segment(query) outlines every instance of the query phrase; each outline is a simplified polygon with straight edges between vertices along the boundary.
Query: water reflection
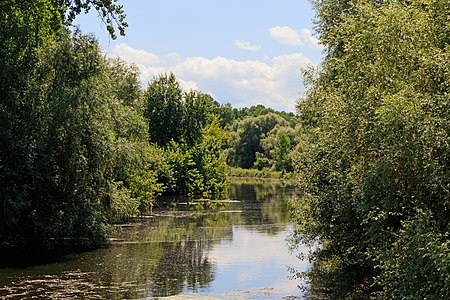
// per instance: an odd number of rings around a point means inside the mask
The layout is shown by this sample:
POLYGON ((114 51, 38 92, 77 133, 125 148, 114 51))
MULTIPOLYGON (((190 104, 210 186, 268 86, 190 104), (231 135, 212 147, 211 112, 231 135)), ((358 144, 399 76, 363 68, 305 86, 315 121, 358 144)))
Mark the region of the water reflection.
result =
MULTIPOLYGON (((243 182, 230 185, 228 198, 241 201, 207 208, 202 206, 178 205, 171 200, 165 204, 171 209, 156 212, 156 216, 122 227, 118 227, 114 235, 115 242, 110 247, 82 253, 70 254, 40 261, 38 256, 21 265, 11 265, 0 269, 0 298, 24 298, 41 297, 56 298, 121 299, 154 298, 191 293, 228 298, 249 296, 260 299, 273 299, 299 293, 296 282, 287 280, 287 265, 300 269, 307 269, 308 265, 289 255, 285 241, 286 232, 289 228, 288 201, 297 192, 293 188, 270 182, 243 182), (248 290, 256 289, 253 293, 248 290)), ((175 202, 186 202, 186 199, 175 199, 175 202)))

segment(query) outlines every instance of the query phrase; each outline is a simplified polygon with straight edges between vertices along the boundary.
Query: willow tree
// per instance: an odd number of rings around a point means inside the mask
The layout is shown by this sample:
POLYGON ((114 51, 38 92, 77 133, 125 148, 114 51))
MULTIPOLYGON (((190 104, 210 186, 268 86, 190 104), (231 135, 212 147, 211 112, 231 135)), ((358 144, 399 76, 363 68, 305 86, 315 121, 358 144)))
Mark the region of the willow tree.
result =
POLYGON ((313 280, 312 289, 320 290, 316 278, 327 278, 328 288, 320 288, 336 298, 376 297, 386 299, 442 299, 450 297, 449 247, 448 240, 450 217, 450 149, 449 96, 450 28, 448 18, 450 7, 447 1, 440 0, 386 1, 341 1, 323 0, 313 2, 318 13, 317 26, 319 37, 326 48, 324 61, 318 69, 305 72, 308 89, 306 97, 298 103, 298 111, 302 121, 302 132, 297 149, 297 168, 302 174, 305 195, 299 203, 295 213, 298 224, 298 239, 311 241, 320 239, 322 247, 315 253, 316 267, 309 275, 313 280))
MULTIPOLYGON (((108 213, 111 208, 111 199, 117 199, 119 194, 131 198, 126 190, 120 193, 117 182, 117 144, 127 144, 133 149, 133 143, 139 141, 142 133, 145 139, 146 124, 131 103, 140 93, 135 83, 137 79, 132 70, 107 62, 94 39, 76 34, 70 37, 67 26, 75 15, 92 7, 102 10, 105 17, 124 13, 111 1, 11 1, 7 0, 0 3, 0 239, 2 243, 34 242, 42 245, 59 241, 93 242, 104 239, 108 213), (122 99, 124 93, 117 90, 118 86, 127 90, 127 99, 122 99)), ((119 23, 124 20, 119 16, 119 23)))

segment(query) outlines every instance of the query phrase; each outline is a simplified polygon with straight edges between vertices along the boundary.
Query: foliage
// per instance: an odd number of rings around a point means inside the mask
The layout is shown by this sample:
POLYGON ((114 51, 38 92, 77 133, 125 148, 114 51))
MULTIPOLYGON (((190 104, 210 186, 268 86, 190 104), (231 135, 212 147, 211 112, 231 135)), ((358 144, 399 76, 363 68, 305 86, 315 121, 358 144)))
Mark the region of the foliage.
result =
POLYGON ((148 121, 149 127, 149 137, 150 141, 162 147, 167 146, 172 140, 177 143, 185 143, 189 146, 195 145, 201 138, 202 130, 210 121, 215 108, 214 100, 208 95, 195 91, 184 93, 181 88, 180 84, 175 77, 173 73, 161 75, 153 80, 145 92, 145 115, 148 121))
POLYGON ((201 142, 193 147, 189 147, 184 144, 181 145, 174 142, 171 143, 166 152, 167 158, 172 170, 173 176, 172 182, 168 184, 169 188, 169 192, 185 194, 220 194, 224 191, 226 182, 225 163, 222 153, 222 145, 226 138, 225 132, 220 128, 218 119, 217 118, 203 130, 201 142))
POLYGON ((172 141, 165 151, 166 158, 170 166, 171 166, 172 176, 168 185, 168 192, 180 194, 190 194, 200 191, 204 189, 202 177, 195 163, 192 149, 187 148, 186 145, 178 144, 172 141))
POLYGON ((261 141, 276 125, 287 126, 288 122, 277 114, 273 113, 268 113, 255 117, 247 117, 233 124, 231 131, 235 133, 231 141, 227 160, 229 164, 236 167, 251 168, 254 164, 256 160, 256 152, 263 152, 261 141))
POLYGON ((0 5, 0 10, 3 17, 11 18, 15 21, 10 22, 7 30, 12 30, 18 33, 15 37, 20 40, 30 43, 34 43, 33 47, 38 46, 38 41, 58 33, 62 29, 72 24, 78 14, 83 12, 88 13, 93 7, 98 13, 98 15, 106 27, 112 39, 116 39, 116 27, 119 31, 120 35, 125 35, 125 29, 129 26, 125 20, 126 16, 122 5, 116 4, 117 0, 45 0, 25 1, 3 0, 0 5), (28 33, 23 35, 25 29, 28 33), (28 29, 34 28, 34 31, 28 29))
POLYGON ((141 89, 137 68, 116 59, 106 59, 94 37, 81 36, 78 32, 69 37, 67 27, 76 15, 93 7, 107 24, 110 35, 114 35, 113 22, 122 33, 125 26, 122 7, 111 0, 91 1, 7 1, 0 2, 0 226, 1 246, 19 244, 53 245, 61 243, 87 244, 102 243, 105 239, 109 224, 122 221, 131 216, 151 210, 155 197, 164 192, 199 193, 221 193, 225 186, 225 168, 222 150, 226 135, 214 114, 219 106, 210 96, 194 91, 183 93, 173 75, 159 78, 144 93, 141 89), (153 118, 151 122, 144 115, 153 118))
POLYGON ((393 298, 398 299, 407 295, 412 299, 447 299, 450 295, 450 244, 448 231, 444 233, 438 227, 434 218, 430 212, 425 212, 419 209, 414 217, 407 221, 403 222, 402 226, 391 249, 381 257, 381 274, 377 279, 377 283, 384 288, 375 296, 379 298, 393 298))
POLYGON ((256 155, 256 160, 253 165, 257 170, 270 169, 271 165, 271 161, 266 157, 259 152, 257 152, 256 155))
POLYGON ((92 7, 97 11, 99 16, 104 24, 106 24, 106 28, 112 39, 116 39, 116 35, 115 26, 119 31, 120 35, 125 36, 125 29, 129 26, 125 20, 126 16, 122 5, 116 4, 117 0, 59 0, 52 2, 57 4, 61 10, 67 24, 72 23, 77 15, 83 11, 87 14, 92 7))
POLYGON ((182 122, 177 125, 182 128, 182 140, 191 146, 196 144, 202 139, 203 129, 210 124, 213 118, 215 108, 214 105, 214 101, 211 96, 195 91, 191 91, 184 94, 183 118, 180 121, 182 122))
POLYGON ((214 117, 210 124, 203 130, 203 137, 201 142, 196 150, 196 163, 199 168, 203 178, 206 193, 211 194, 219 194, 224 191, 226 182, 225 161, 222 148, 227 138, 226 132, 220 127, 218 118, 214 117))
MULTIPOLYGON (((35 63, 30 65, 22 86, 16 87, 5 80, 1 86, 5 93, 0 106, 2 123, 0 167, 1 187, 1 236, 5 239, 43 244, 59 242, 64 238, 88 243, 101 241, 105 236, 108 221, 113 222, 136 213, 143 201, 142 194, 149 192, 145 189, 136 190, 131 183, 136 182, 137 170, 145 161, 145 154, 141 149, 147 147, 147 126, 138 107, 140 92, 137 73, 120 62, 106 60, 94 39, 77 35, 71 37, 61 35, 58 41, 48 41, 45 46, 36 48, 33 57, 35 63)), ((152 184, 152 172, 143 177, 152 184)))
POLYGON ((170 167, 170 176, 166 178, 167 192, 171 193, 194 194, 200 194, 204 193, 211 194, 222 193, 225 187, 225 169, 222 148, 226 138, 226 134, 220 126, 220 120, 216 114, 218 106, 211 96, 195 91, 183 92, 178 81, 173 74, 163 74, 152 81, 145 93, 145 114, 149 128, 149 140, 163 148, 165 159, 170 167))
MULTIPOLYGON (((255 168, 259 170, 266 168, 282 171, 290 172, 293 170, 291 160, 291 150, 296 145, 295 132, 295 128, 297 124, 297 118, 293 113, 277 112, 270 108, 267 108, 262 105, 257 105, 249 108, 233 109, 235 120, 226 127, 230 137, 226 146, 227 162, 230 166, 241 168, 255 168), (279 143, 280 138, 284 139, 282 147, 279 143)), ((221 115, 222 106, 218 110, 221 115)))
POLYGON ((277 142, 275 150, 275 169, 279 171, 290 171, 291 165, 290 160, 288 155, 290 150, 291 150, 291 143, 289 138, 285 132, 281 131, 279 135, 278 136, 277 142))
MULTIPOLYGON (((137 171, 130 179, 130 187, 131 195, 138 201, 139 205, 138 209, 142 213, 146 212, 151 211, 155 197, 158 193, 159 194, 164 191, 164 186, 162 183, 158 183, 158 177, 156 171, 146 168, 137 171)), ((129 215, 135 215, 134 213, 129 215)))
MULTIPOLYGON (((5 147, 4 155, 16 155, 16 165, 5 165, 11 163, 11 157, 2 160, 3 179, 2 196, 2 234, 22 232, 40 237, 65 235, 92 238, 98 233, 103 221, 99 212, 103 196, 101 191, 106 188, 109 161, 102 158, 108 151, 108 137, 100 134, 104 129, 98 121, 104 117, 101 111, 92 108, 107 105, 98 95, 98 80, 101 76, 101 60, 97 46, 90 39, 76 38, 72 40, 67 39, 59 43, 50 43, 40 51, 36 68, 30 76, 25 92, 18 100, 22 100, 23 112, 4 109, 14 117, 13 126, 26 126, 27 130, 16 132, 16 136, 9 136, 10 147, 5 147), (23 147, 19 143, 26 143, 28 147, 23 147), (18 142, 21 149, 14 146, 18 142), (99 150, 104 148, 104 154, 99 150)), ((3 145, 9 145, 7 140, 3 145)))
POLYGON ((146 100, 144 114, 148 121, 149 127, 149 140, 161 146, 167 146, 172 140, 175 142, 182 142, 182 130, 184 130, 180 123, 183 118, 182 95, 182 90, 179 83, 173 74, 168 75, 162 75, 151 82, 148 87, 144 96, 146 100))
POLYGON ((220 104, 218 103, 214 105, 216 106, 215 113, 217 115, 220 117, 220 124, 222 128, 224 128, 229 125, 233 123, 232 122, 238 118, 237 115, 238 110, 234 108, 234 110, 230 103, 220 104))
MULTIPOLYGON (((290 126, 284 126, 276 125, 261 141, 261 145, 263 150, 262 153, 258 153, 260 158, 257 157, 257 161, 266 159, 269 163, 269 167, 273 168, 278 171, 285 171, 289 172, 292 171, 291 151, 296 142, 295 138, 296 134, 295 129, 290 126)), ((256 167, 256 161, 255 164, 256 167)))
POLYGON ((295 210, 299 239, 313 241, 319 238, 323 247, 314 254, 318 266, 327 274, 355 274, 345 281, 331 286, 327 292, 332 298, 356 298, 362 290, 370 296, 391 299, 440 299, 448 297, 448 277, 437 275, 438 270, 447 270, 449 217, 450 154, 448 113, 449 109, 449 49, 448 2, 439 0, 429 1, 335 1, 313 1, 318 13, 318 30, 322 43, 327 47, 325 59, 320 69, 306 71, 305 75, 309 88, 305 99, 297 104, 301 121, 300 134, 293 158, 302 178, 305 195, 295 210))

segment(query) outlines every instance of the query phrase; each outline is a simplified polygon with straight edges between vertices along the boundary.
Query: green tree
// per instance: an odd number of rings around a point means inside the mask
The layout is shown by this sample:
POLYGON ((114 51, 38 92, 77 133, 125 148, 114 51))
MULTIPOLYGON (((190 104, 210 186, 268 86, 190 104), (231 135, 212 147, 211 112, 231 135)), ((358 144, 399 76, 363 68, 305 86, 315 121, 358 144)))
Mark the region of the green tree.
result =
POLYGON ((125 20, 126 16, 122 5, 117 4, 118 0, 57 0, 52 2, 60 9, 62 17, 65 19, 66 24, 70 24, 73 22, 77 15, 84 11, 85 13, 89 12, 92 7, 97 11, 99 16, 106 27, 112 39, 116 39, 116 26, 121 36, 125 35, 125 31, 128 26, 127 22, 125 20))
POLYGON ((170 170, 163 181, 168 189, 164 190, 169 193, 194 194, 206 193, 211 194, 222 193, 225 187, 225 171, 222 154, 224 135, 216 115, 218 105, 209 95, 196 91, 183 92, 174 74, 164 74, 154 80, 149 86, 144 96, 145 102, 145 115, 148 121, 150 141, 164 149, 164 156, 170 170))
POLYGON ((222 148, 227 138, 227 134, 220 126, 219 118, 217 116, 202 130, 202 139, 195 151, 195 160, 198 167, 203 178, 204 192, 208 194, 220 194, 224 191, 226 183, 226 174, 225 167, 226 167, 224 155, 222 148))
POLYGON ((233 108, 231 104, 229 103, 224 103, 226 104, 221 104, 217 105, 216 114, 220 115, 220 124, 222 128, 232 124, 232 123, 237 117, 233 108))
POLYGON ((148 124, 143 115, 143 100, 139 76, 135 66, 130 66, 117 59, 111 59, 106 62, 106 73, 102 81, 103 89, 103 96, 108 98, 110 103, 107 112, 109 118, 109 125, 113 131, 112 146, 114 150, 112 155, 113 175, 114 181, 111 185, 112 194, 106 202, 108 221, 112 223, 122 221, 131 216, 151 210, 156 196, 165 190, 165 184, 170 176, 169 166, 165 160, 163 151, 153 146, 148 143, 148 124))
POLYGON ((278 115, 270 112, 271 113, 264 114, 257 117, 247 117, 232 125, 231 131, 237 132, 232 140, 228 155, 228 163, 234 166, 245 168, 252 168, 256 160, 256 153, 263 151, 261 144, 261 140, 265 138, 268 133, 278 124, 284 126, 288 125, 287 121, 278 115))
POLYGON ((182 133, 184 129, 182 126, 181 121, 183 118, 182 90, 179 83, 176 79, 173 73, 169 75, 165 74, 160 76, 150 83, 145 93, 145 117, 147 118, 149 126, 149 140, 161 146, 167 146, 171 141, 180 142, 183 136, 182 133))
POLYGON ((92 38, 75 35, 71 37, 61 35, 58 41, 50 41, 35 50, 35 63, 29 72, 25 86, 20 88, 22 92, 14 97, 5 98, 16 102, 2 102, 2 121, 6 125, 2 130, 0 167, 1 187, 1 226, 0 235, 3 241, 10 241, 43 244, 60 242, 64 240, 79 243, 101 242, 105 237, 108 221, 113 221, 137 213, 143 193, 148 193, 148 188, 137 191, 131 183, 138 182, 135 176, 142 176, 157 192, 159 187, 151 177, 156 178, 153 172, 142 174, 137 171, 149 161, 141 149, 147 147, 147 125, 138 106, 139 98, 138 79, 131 69, 124 73, 125 65, 116 61, 106 61, 96 41, 92 38), (127 97, 116 87, 119 82, 128 87, 127 97))
POLYGON ((191 91, 184 94, 184 100, 183 105, 184 109, 183 114, 183 119, 179 120, 178 126, 183 128, 181 139, 188 145, 192 146, 201 140, 204 127, 208 124, 211 123, 212 117, 215 111, 214 101, 211 96, 195 91, 191 91))
POLYGON ((75 33, 74 37, 69 37, 67 28, 76 15, 93 7, 100 12, 113 37, 115 23, 122 35, 126 25, 122 8, 113 1, 7 1, 0 2, 0 208, 0 236, 3 243, 21 243, 52 244, 64 241, 88 244, 104 240, 108 221, 112 222, 137 213, 138 209, 163 188, 155 181, 160 178, 155 173, 167 175, 168 169, 163 160, 159 150, 148 145, 147 125, 142 115, 141 93, 137 69, 117 60, 106 60, 95 40, 75 33))
POLYGON ((279 171, 292 171, 291 155, 291 151, 295 144, 295 139, 296 133, 294 129, 290 126, 284 126, 276 125, 261 141, 263 152, 259 153, 260 159, 267 159, 269 166, 279 171))
POLYGON ((275 169, 278 171, 290 171, 291 167, 290 159, 289 157, 289 153, 291 149, 291 144, 290 139, 287 134, 283 131, 281 131, 278 136, 277 142, 275 150, 275 169))
POLYGON ((306 97, 298 105, 301 127, 295 160, 297 168, 302 174, 305 195, 299 203, 295 213, 298 224, 299 239, 312 241, 319 238, 322 246, 315 254, 317 268, 310 274, 310 278, 326 278, 331 296, 336 299, 379 297, 387 299, 441 299, 449 297, 447 276, 436 276, 449 265, 448 255, 449 205, 450 158, 448 113, 449 71, 449 52, 448 1, 332 1, 313 1, 318 13, 318 31, 322 42, 326 47, 326 55, 321 68, 304 73, 309 87, 306 97), (421 256, 413 253, 415 247, 425 246, 435 252, 423 251, 421 256), (410 284, 417 278, 421 278, 421 285, 410 284), (419 238, 413 227, 417 229, 423 238, 419 238))
POLYGON ((203 129, 211 120, 212 116, 217 109, 214 101, 211 96, 195 91, 183 92, 179 82, 173 73, 168 75, 164 74, 154 79, 149 86, 145 93, 145 115, 148 121, 150 141, 164 147, 168 145, 172 140, 177 143, 185 143, 189 146, 195 145, 201 138, 203 129))
POLYGON ((92 40, 77 37, 56 43, 50 43, 39 52, 39 62, 25 94, 22 99, 31 106, 30 111, 34 114, 34 118, 23 119, 33 130, 22 138, 30 144, 25 161, 27 174, 15 179, 15 186, 27 190, 21 197, 15 192, 14 185, 7 188, 11 193, 2 198, 6 200, 3 211, 6 222, 13 220, 4 228, 20 234, 44 238, 65 236, 70 237, 84 237, 89 240, 96 239, 102 235, 101 229, 104 225, 101 213, 101 206, 104 196, 102 191, 106 190, 110 166, 108 142, 109 136, 101 133, 106 129, 99 120, 104 120, 104 108, 106 104, 99 95, 102 59, 97 44, 92 40))

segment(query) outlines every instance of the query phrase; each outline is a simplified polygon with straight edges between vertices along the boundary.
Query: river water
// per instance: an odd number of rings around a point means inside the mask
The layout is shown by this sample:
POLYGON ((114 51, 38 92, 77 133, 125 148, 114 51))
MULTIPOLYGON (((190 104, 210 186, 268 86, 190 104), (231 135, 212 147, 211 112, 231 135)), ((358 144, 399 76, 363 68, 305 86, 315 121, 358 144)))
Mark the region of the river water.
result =
POLYGON ((154 215, 116 228, 111 246, 87 252, 66 254, 38 253, 24 257, 0 258, 0 298, 13 299, 32 298, 71 299, 304 299, 297 280, 292 280, 291 268, 301 272, 310 269, 309 262, 298 259, 295 254, 290 254, 286 240, 293 226, 289 223, 289 200, 299 196, 297 189, 279 182, 271 181, 243 182, 230 183, 228 195, 229 202, 199 201, 193 203, 187 199, 175 198, 162 200, 166 204, 155 210, 154 215))

